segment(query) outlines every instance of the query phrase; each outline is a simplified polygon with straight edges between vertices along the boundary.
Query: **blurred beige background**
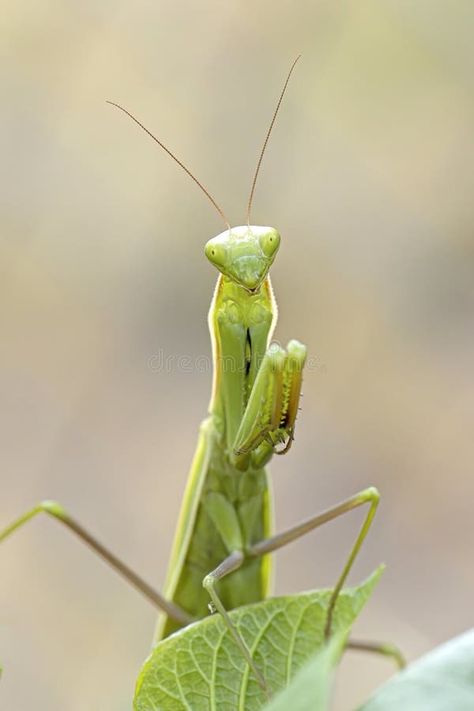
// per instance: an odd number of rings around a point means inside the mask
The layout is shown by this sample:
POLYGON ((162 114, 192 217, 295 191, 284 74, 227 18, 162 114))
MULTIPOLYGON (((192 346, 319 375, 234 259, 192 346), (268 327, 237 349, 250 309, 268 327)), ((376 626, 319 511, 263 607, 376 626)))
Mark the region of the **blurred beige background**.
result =
MULTIPOLYGON (((0 520, 4 524, 41 498, 55 498, 151 582, 161 585, 199 422, 207 412, 211 373, 180 369, 160 373, 148 366, 153 355, 210 355, 206 315, 216 275, 203 256, 204 241, 222 230, 222 223, 193 184, 147 137, 104 101, 111 98, 128 106, 194 169, 236 224, 241 222, 257 154, 288 67, 298 52, 302 54, 267 153, 256 194, 253 221, 278 227, 284 240, 272 274, 281 314, 276 337, 304 339, 318 364, 305 376, 304 405, 293 451, 272 466, 279 528, 375 483, 384 496, 373 530, 350 580, 358 582, 383 560, 388 566, 380 586, 357 626, 357 635, 393 640, 412 658, 473 624, 474 565, 473 561, 474 267, 473 227, 473 3, 469 0, 368 0, 360 2, 95 2, 6 0, 2 8, 1 55, 0 418, 1 485, 0 520)), ((36 520, 0 548, 0 658, 5 670, 0 686, 0 706, 7 711, 129 711, 135 676, 148 651, 155 618, 154 609, 68 533, 46 518, 36 520)), ((278 593, 333 584, 359 524, 360 511, 328 526, 277 555, 278 593)), ((335 709, 350 709, 392 672, 390 663, 350 653, 339 676, 335 709)))

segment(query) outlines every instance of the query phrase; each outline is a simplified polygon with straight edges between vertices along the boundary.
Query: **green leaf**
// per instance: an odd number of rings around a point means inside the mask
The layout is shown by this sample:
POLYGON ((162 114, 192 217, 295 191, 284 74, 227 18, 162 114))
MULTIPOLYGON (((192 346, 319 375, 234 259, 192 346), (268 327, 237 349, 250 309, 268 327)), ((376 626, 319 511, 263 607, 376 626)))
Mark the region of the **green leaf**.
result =
POLYGON ((474 628, 468 632, 440 646, 417 661, 394 677, 377 691, 368 702, 361 707, 359 711, 398 711, 402 709, 416 709, 416 711, 472 711, 474 707, 474 628))
POLYGON ((265 707, 263 711, 308 711, 326 711, 329 706, 331 686, 333 675, 333 671, 342 653, 347 635, 345 632, 338 632, 332 636, 330 642, 326 645, 298 671, 289 685, 282 691, 265 707))
MULTIPOLYGON (((138 679, 134 702, 134 711, 235 711, 239 709, 250 711, 261 709, 267 700, 220 616, 214 615, 189 626, 158 644, 144 665, 138 679)), ((230 611, 230 617, 247 644, 257 665, 274 694, 283 688, 308 659, 324 646, 324 627, 331 590, 323 590, 270 599, 230 611)), ((336 604, 333 621, 333 632, 345 636, 370 595, 382 572, 380 567, 359 587, 342 591, 336 604)))

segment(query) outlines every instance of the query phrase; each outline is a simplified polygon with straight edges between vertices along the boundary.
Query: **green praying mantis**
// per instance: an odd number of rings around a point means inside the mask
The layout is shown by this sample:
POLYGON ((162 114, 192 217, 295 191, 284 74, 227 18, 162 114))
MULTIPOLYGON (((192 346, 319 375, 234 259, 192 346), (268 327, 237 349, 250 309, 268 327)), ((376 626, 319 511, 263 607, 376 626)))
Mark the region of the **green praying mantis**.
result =
POLYGON ((270 592, 270 554, 322 525, 358 507, 368 505, 366 515, 330 597, 325 626, 325 636, 330 637, 335 604, 373 520, 379 500, 377 488, 369 487, 335 506, 277 534, 273 532, 272 494, 266 466, 274 456, 287 454, 293 442, 306 356, 306 347, 297 340, 290 340, 286 348, 271 342, 277 314, 269 273, 280 244, 280 235, 273 227, 250 225, 251 208, 264 153, 292 73, 299 58, 291 66, 281 92, 259 156, 250 191, 246 224, 232 228, 223 211, 205 187, 175 155, 123 106, 109 102, 126 114, 173 158, 207 196, 224 221, 227 229, 206 243, 205 255, 219 273, 209 313, 214 369, 212 393, 208 417, 202 423, 178 522, 163 594, 159 593, 85 529, 58 502, 44 501, 25 513, 0 533, 1 541, 40 513, 48 514, 69 528, 161 610, 154 643, 212 612, 219 612, 261 688, 268 691, 265 679, 228 614, 231 609, 265 599, 270 592))

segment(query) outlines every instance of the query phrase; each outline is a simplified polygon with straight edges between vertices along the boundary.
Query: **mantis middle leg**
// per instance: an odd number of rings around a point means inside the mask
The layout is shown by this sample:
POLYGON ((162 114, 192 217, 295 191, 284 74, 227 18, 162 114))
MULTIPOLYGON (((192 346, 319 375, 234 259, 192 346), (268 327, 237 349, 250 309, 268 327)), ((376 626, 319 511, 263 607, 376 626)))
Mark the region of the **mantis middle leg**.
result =
MULTIPOLYGON (((364 540, 369 530, 378 505, 380 496, 378 490, 374 487, 369 487, 339 504, 288 529, 254 544, 245 550, 235 550, 213 571, 206 576, 203 581, 204 588, 208 591, 215 609, 222 615, 226 625, 245 657, 263 690, 268 694, 268 688, 264 679, 254 662, 245 642, 233 624, 224 607, 216 589, 216 583, 225 576, 231 573, 240 567, 246 559, 259 557, 273 552, 302 537, 316 528, 356 508, 368 504, 369 508, 343 569, 330 596, 324 633, 327 640, 330 635, 334 610, 338 596, 347 578, 364 540)), ((372 644, 371 651, 378 651, 372 644)))
POLYGON ((80 524, 57 502, 47 500, 38 504, 17 519, 0 533, 0 543, 21 527, 41 513, 47 514, 61 523, 74 533, 86 544, 134 587, 140 591, 154 606, 159 608, 182 625, 188 624, 195 620, 178 606, 164 597, 101 543, 80 524))

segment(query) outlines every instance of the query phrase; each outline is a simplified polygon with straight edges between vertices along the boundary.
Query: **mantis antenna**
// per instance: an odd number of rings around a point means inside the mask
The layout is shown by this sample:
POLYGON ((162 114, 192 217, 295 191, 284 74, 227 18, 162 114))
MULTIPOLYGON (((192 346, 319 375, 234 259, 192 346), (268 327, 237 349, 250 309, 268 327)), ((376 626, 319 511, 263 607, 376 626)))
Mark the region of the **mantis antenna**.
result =
POLYGON ((122 106, 117 103, 108 100, 105 102, 119 109, 127 115, 145 132, 178 164, 199 187, 211 202, 218 212, 229 230, 231 229, 230 224, 222 209, 204 186, 176 155, 143 125, 135 116, 122 106))
POLYGON ((262 148, 259 157, 253 179, 247 206, 247 224, 250 225, 250 216, 255 189, 264 154, 274 125, 292 73, 301 56, 302 55, 298 55, 292 64, 287 76, 276 106, 273 116, 266 134, 262 148))

